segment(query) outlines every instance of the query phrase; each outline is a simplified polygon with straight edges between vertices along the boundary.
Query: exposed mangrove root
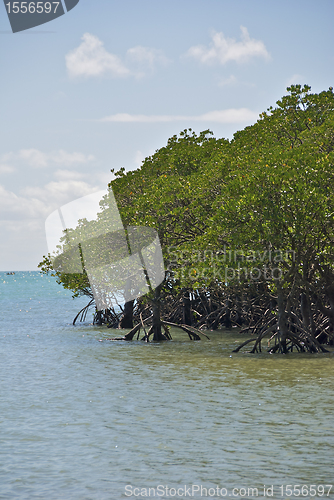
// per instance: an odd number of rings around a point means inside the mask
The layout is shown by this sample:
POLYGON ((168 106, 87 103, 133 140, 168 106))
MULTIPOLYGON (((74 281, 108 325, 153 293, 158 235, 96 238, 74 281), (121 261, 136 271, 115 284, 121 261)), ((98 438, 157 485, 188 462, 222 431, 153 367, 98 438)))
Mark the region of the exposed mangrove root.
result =
POLYGON ((233 352, 237 352, 249 343, 254 342, 251 353, 262 352, 262 345, 266 339, 266 345, 265 350, 270 353, 281 353, 285 354, 293 351, 313 353, 330 352, 321 344, 325 343, 330 344, 330 308, 323 307, 320 311, 317 305, 317 296, 312 297, 308 290, 305 292, 293 284, 290 290, 284 289, 278 282, 277 287, 277 297, 272 297, 269 293, 262 305, 262 314, 258 316, 254 312, 258 309, 253 307, 253 312, 246 328, 241 329, 240 334, 249 331, 253 337, 241 343, 233 352))
POLYGON ((205 336, 209 341, 210 339, 210 338, 200 330, 194 327, 186 325, 179 325, 168 321, 164 321, 164 324, 167 325, 172 326, 176 328, 180 328, 187 332, 190 337, 191 335, 195 337, 194 340, 200 340, 199 334, 205 336))
MULTIPOLYGON (((172 335, 171 337, 169 326, 180 329, 187 333, 190 340, 196 341, 201 340, 200 334, 210 340, 208 336, 199 330, 193 327, 186 325, 180 325, 166 321, 161 320, 161 326, 165 332, 160 335, 162 336, 161 340, 165 341, 172 340, 172 335)), ((150 338, 154 333, 154 328, 152 324, 147 332, 145 327, 145 323, 152 319, 153 315, 143 320, 141 317, 141 322, 136 325, 133 329, 124 336, 120 337, 109 338, 105 340, 132 341, 137 333, 137 340, 139 340, 141 329, 144 333, 144 336, 140 340, 146 342, 150 342, 150 338)))
POLYGON ((239 350, 243 348, 243 347, 251 342, 254 342, 258 339, 254 338, 250 338, 252 339, 249 339, 241 344, 235 349, 231 352, 235 353, 239 352, 239 350))
MULTIPOLYGON (((238 352, 244 347, 251 343, 250 353, 258 353, 265 351, 273 353, 306 352, 313 353, 328 352, 326 346, 334 346, 334 275, 330 274, 326 286, 312 285, 301 277, 290 283, 277 284, 275 292, 265 283, 254 283, 246 289, 241 285, 232 285, 215 289, 203 289, 197 290, 185 289, 175 292, 170 288, 156 290, 154 296, 149 299, 137 299, 116 311, 112 308, 94 313, 94 323, 99 325, 106 324, 110 328, 121 328, 126 317, 133 320, 134 327, 127 326, 128 333, 123 336, 115 337, 115 340, 131 341, 136 338, 145 342, 172 340, 169 327, 177 328, 185 332, 191 340, 198 340, 204 336, 208 338, 202 330, 230 329, 232 325, 240 328, 240 335, 250 333, 250 338, 246 342, 242 336, 239 346, 232 352, 238 352)), ((89 304, 79 312, 73 322, 86 320, 88 308, 95 306, 91 296, 89 304)))
POLYGON ((108 340, 117 340, 132 341, 136 333, 138 332, 138 337, 139 335, 141 327, 142 329, 142 324, 146 322, 150 319, 151 319, 153 315, 151 315, 151 316, 142 321, 142 323, 138 323, 133 329, 124 336, 122 337, 116 337, 108 340))
POLYGON ((82 322, 86 320, 87 314, 90 307, 93 306, 94 302, 94 298, 89 301, 89 302, 85 307, 81 309, 75 317, 73 321, 73 325, 75 325, 76 322, 79 317, 80 317, 79 321, 82 322))
MULTIPOLYGON (((255 342, 253 347, 250 353, 255 353, 262 352, 261 342, 272 333, 267 343, 267 352, 272 354, 277 352, 285 354, 289 352, 293 352, 293 348, 298 352, 308 352, 310 353, 329 352, 326 348, 319 343, 318 340, 296 323, 291 324, 288 332, 283 335, 277 323, 271 325, 267 323, 266 325, 262 326, 256 337, 247 340, 238 346, 233 352, 238 352, 246 345, 252 342, 255 342), (274 346, 270 345, 272 341, 274 341, 274 346)), ((252 331, 260 329, 254 327, 252 331)))
MULTIPOLYGON (((151 334, 152 336, 153 330, 153 326, 151 326, 147 333, 143 325, 143 328, 145 333, 144 337, 139 340, 146 342, 150 342, 149 338, 151 334)), ((137 341, 139 338, 140 329, 139 329, 137 337, 137 341)))

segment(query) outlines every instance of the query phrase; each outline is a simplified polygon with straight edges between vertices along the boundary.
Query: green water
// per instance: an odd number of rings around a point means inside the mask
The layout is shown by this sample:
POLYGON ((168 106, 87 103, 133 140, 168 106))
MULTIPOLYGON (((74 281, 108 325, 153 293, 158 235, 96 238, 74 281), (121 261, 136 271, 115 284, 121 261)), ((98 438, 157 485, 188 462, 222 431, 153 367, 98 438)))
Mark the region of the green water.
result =
MULTIPOLYGON (((157 498, 201 498, 196 488, 202 486, 202 498, 218 486, 228 497, 253 499, 247 488, 258 488, 258 497, 263 497, 263 485, 273 486, 274 498, 289 498, 280 485, 334 485, 333 393, 334 371, 334 354, 253 355, 245 353, 230 354, 240 337, 236 332, 210 332, 211 341, 190 342, 185 334, 173 332, 174 341, 160 344, 113 342, 103 339, 120 333, 87 324, 73 327, 70 322, 83 301, 75 302, 50 279, 42 279, 35 273, 15 275, 11 283, 2 273, 0 277, 1 330, 0 339, 0 499, 37 499, 100 500, 144 497, 128 493, 156 493, 157 498), (194 496, 176 494, 186 492, 185 487, 195 487, 194 496)), ((316 497, 334 498, 334 486, 329 496, 316 489, 316 497)), ((209 498, 223 498, 215 493, 209 498)))

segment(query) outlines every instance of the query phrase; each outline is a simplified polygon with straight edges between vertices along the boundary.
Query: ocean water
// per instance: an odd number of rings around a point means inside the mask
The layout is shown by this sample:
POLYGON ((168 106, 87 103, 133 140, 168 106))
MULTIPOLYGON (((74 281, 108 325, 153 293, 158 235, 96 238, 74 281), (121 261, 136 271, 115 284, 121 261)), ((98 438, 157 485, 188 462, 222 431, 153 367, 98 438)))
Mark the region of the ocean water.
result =
POLYGON ((83 298, 73 300, 70 293, 55 283, 55 279, 35 272, 18 272, 14 275, 0 274, 0 499, 49 500, 117 500, 123 498, 270 498, 334 498, 334 443, 333 422, 334 354, 253 355, 246 353, 231 354, 240 337, 235 331, 209 332, 210 341, 190 342, 186 335, 173 330, 173 342, 159 344, 105 340, 120 333, 91 324, 92 315, 82 324, 72 325, 73 316, 89 301, 83 298))

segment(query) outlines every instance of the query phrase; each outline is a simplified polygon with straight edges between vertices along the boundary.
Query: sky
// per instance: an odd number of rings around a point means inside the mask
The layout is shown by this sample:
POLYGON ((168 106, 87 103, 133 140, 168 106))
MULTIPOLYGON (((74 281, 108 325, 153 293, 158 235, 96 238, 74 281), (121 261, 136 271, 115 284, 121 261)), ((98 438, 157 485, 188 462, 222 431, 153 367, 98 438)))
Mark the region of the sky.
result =
POLYGON ((45 220, 55 210, 62 205, 99 190, 106 189, 113 176, 110 169, 136 170, 144 159, 166 144, 169 137, 191 127, 196 133, 209 129, 217 136, 231 139, 236 131, 254 123, 260 114, 286 94, 286 87, 292 84, 309 84, 314 92, 326 90, 334 84, 333 18, 334 4, 333 0, 237 0, 233 1, 214 0, 80 0, 77 6, 62 16, 48 23, 22 32, 12 33, 4 4, 0 3, 0 63, 1 67, 0 148, 0 271, 34 270, 48 251, 45 233, 45 220))

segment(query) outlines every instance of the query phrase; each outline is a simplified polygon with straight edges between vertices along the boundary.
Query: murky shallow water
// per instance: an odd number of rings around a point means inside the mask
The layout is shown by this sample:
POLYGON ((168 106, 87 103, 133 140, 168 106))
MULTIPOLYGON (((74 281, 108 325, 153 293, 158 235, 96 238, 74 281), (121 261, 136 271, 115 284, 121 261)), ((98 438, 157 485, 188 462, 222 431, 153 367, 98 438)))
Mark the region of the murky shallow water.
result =
MULTIPOLYGON (((112 330, 87 325, 71 326, 71 319, 86 300, 71 301, 70 294, 56 285, 52 279, 33 273, 19 273, 10 277, 0 272, 1 327, 0 342, 0 499, 31 499, 103 500, 140 497, 145 491, 153 497, 153 487, 158 498, 172 498, 175 489, 184 494, 184 487, 203 486, 209 498, 209 488, 226 488, 227 496, 232 496, 233 488, 244 488, 236 498, 254 498, 246 489, 258 487, 258 496, 263 498, 263 485, 274 486, 274 498, 288 498, 279 485, 321 485, 334 484, 333 411, 334 354, 251 355, 246 353, 230 354, 238 337, 235 332, 210 333, 211 341, 190 342, 183 333, 173 334, 173 343, 152 344, 97 341, 111 336, 112 330)), ((331 493, 327 498, 334 498, 334 485, 331 493)), ((215 493, 211 498, 222 498, 215 493)), ((173 498, 185 498, 176 494, 173 498)))

